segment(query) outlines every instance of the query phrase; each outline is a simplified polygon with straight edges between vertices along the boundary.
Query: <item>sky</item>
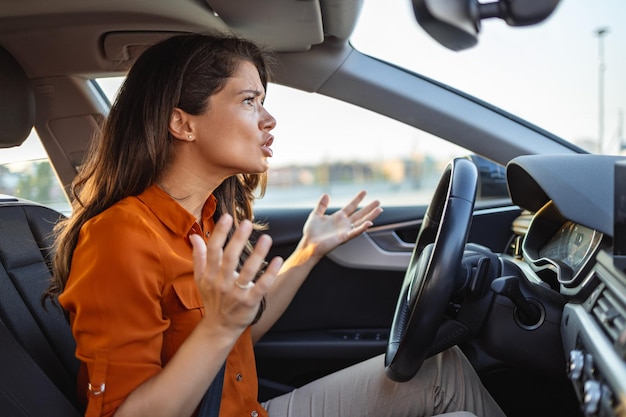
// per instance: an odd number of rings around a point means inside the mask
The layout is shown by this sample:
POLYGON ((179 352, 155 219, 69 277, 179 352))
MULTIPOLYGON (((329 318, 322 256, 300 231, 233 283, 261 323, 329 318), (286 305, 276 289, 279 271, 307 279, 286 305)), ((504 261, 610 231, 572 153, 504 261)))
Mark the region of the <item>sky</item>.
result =
POLYGON ((409 1, 366 0, 360 23, 353 38, 353 43, 358 49, 398 64, 467 92, 524 118, 570 141, 597 140, 599 127, 599 86, 600 40, 596 34, 598 28, 607 28, 609 32, 603 37, 604 61, 604 131, 605 143, 615 141, 620 123, 620 113, 626 112, 626 0, 562 0, 550 17, 539 25, 524 27, 511 27, 499 19, 482 20, 478 44, 472 48, 457 52, 448 50, 431 39, 415 21, 409 1), (382 31, 372 30, 376 23, 383 28, 389 40, 379 36, 382 31))

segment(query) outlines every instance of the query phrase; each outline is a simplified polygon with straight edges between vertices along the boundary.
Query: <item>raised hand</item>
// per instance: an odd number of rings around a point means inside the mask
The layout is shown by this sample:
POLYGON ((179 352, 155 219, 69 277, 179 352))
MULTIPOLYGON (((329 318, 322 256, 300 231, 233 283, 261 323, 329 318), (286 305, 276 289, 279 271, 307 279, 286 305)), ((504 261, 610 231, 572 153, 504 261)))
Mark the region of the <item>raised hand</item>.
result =
POLYGON ((271 238, 266 235, 261 236, 238 274, 236 270, 239 260, 253 229, 251 222, 246 220, 241 223, 226 245, 227 236, 232 226, 233 220, 230 215, 223 215, 216 224, 207 243, 198 235, 191 235, 190 238, 193 248, 194 276, 205 306, 205 318, 212 324, 235 330, 243 330, 252 322, 258 310, 262 297, 267 293, 274 282, 282 263, 282 258, 276 257, 267 266, 264 273, 254 283, 253 280, 263 264, 272 244, 271 238))
POLYGON ((379 201, 374 201, 359 209, 359 205, 366 195, 366 191, 361 191, 343 208, 331 214, 325 214, 330 202, 330 196, 326 194, 322 195, 316 207, 309 215, 303 229, 303 237, 299 246, 310 248, 312 256, 319 259, 338 246, 359 235, 373 225, 373 220, 383 211, 379 201))

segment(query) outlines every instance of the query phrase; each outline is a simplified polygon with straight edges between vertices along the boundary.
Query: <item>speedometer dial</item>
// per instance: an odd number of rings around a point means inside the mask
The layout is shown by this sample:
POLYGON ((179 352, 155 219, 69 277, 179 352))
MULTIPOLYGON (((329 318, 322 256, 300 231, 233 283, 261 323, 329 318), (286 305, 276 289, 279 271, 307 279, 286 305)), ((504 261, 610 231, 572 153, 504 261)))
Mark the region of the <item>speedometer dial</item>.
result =
POLYGON ((593 247, 594 237, 597 233, 593 230, 571 222, 566 222, 553 237, 539 252, 539 256, 562 261, 574 270, 577 270, 585 260, 589 249, 593 247))
POLYGON ((539 257, 562 262, 571 268, 574 276, 582 268, 589 258, 594 252, 602 237, 602 234, 592 229, 567 221, 550 240, 548 243, 539 250, 539 257))

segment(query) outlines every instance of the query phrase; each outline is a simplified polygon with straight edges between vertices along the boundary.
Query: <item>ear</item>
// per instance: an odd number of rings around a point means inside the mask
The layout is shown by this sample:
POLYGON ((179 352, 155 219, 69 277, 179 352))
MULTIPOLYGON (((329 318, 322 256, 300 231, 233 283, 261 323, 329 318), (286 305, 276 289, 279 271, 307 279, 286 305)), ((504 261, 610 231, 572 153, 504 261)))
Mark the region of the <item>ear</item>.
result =
POLYGON ((170 132, 176 139, 189 142, 194 140, 193 136, 190 121, 190 115, 181 109, 175 107, 170 118, 169 129, 170 132))

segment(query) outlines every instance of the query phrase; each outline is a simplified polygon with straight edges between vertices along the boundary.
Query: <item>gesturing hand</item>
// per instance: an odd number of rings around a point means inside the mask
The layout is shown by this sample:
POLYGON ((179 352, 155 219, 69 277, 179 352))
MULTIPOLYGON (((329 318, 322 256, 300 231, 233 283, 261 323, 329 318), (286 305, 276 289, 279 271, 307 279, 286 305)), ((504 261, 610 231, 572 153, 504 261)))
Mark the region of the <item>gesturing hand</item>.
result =
POLYGON ((272 259, 259 279, 253 282, 267 255, 272 243, 271 237, 265 235, 261 236, 238 274, 236 270, 242 253, 253 229, 252 223, 246 220, 241 223, 230 240, 226 245, 227 236, 234 222, 230 215, 223 215, 216 224, 206 245, 200 236, 194 234, 189 237, 193 247, 194 276, 205 306, 205 318, 212 323, 236 330, 243 330, 253 321, 262 299, 274 282, 283 261, 279 257, 272 259))
POLYGON ((303 229, 303 237, 300 245, 311 247, 313 256, 319 259, 338 246, 359 235, 372 226, 374 220, 383 210, 380 206, 379 201, 374 201, 358 210, 358 206, 366 195, 366 191, 361 191, 344 207, 330 215, 325 214, 331 199, 327 194, 322 195, 316 207, 309 215, 303 229))

